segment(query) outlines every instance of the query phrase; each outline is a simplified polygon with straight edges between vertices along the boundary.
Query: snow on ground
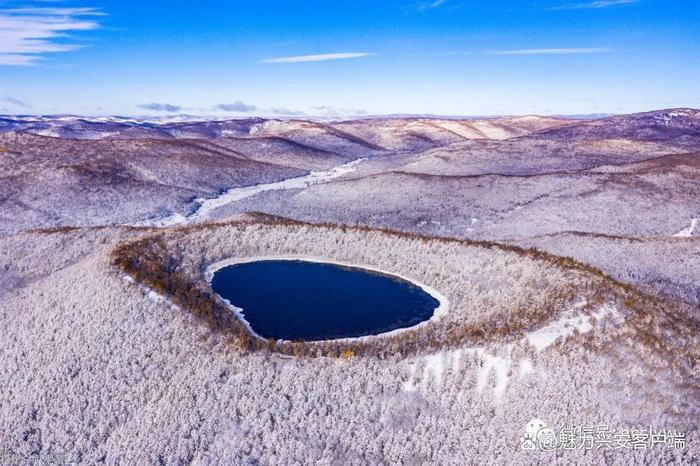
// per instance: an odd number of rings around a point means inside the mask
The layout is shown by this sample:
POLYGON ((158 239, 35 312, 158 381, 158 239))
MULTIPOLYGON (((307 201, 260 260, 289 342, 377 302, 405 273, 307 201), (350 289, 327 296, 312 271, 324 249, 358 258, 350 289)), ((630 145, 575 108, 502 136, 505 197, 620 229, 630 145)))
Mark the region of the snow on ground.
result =
POLYGON ((307 175, 287 179, 276 182, 259 184, 231 189, 216 197, 207 199, 199 198, 195 200, 199 205, 198 209, 193 213, 187 216, 177 213, 171 215, 153 218, 134 223, 133 226, 150 227, 160 228, 187 224, 206 217, 213 211, 221 207, 264 192, 269 191, 296 189, 303 189, 313 185, 333 180, 356 170, 358 165, 366 159, 362 158, 332 168, 328 170, 312 172, 307 175))
POLYGON ((507 345, 504 352, 508 355, 504 357, 493 355, 480 348, 471 351, 481 360, 481 365, 477 375, 477 383, 476 387, 478 392, 482 393, 486 387, 491 370, 495 372, 495 378, 496 382, 493 390, 496 399, 500 399, 503 394, 508 383, 510 369, 512 364, 512 361, 509 353, 513 345, 507 345))
MULTIPOLYGON (((409 378, 401 385, 404 391, 411 392, 420 389, 426 392, 431 383, 442 384, 449 370, 454 377, 466 377, 459 373, 461 358, 468 355, 474 355, 477 361, 476 390, 481 394, 487 387, 491 373, 494 372, 495 380, 492 392, 497 400, 501 399, 512 376, 514 362, 511 357, 511 353, 516 344, 506 344, 495 351, 481 347, 468 348, 439 352, 417 358, 412 364, 409 378), (423 366, 422 375, 418 376, 419 366, 423 366)), ((538 353, 551 346, 560 338, 565 339, 573 335, 575 330, 581 333, 589 333, 593 328, 592 319, 599 320, 609 318, 617 321, 622 318, 618 310, 610 304, 604 305, 589 315, 582 314, 578 311, 586 302, 576 304, 561 318, 541 328, 528 333, 518 343, 532 345, 538 353)), ((523 358, 516 362, 518 378, 525 378, 535 374, 535 367, 529 358, 523 358)))
POLYGON ((34 134, 41 136, 47 137, 60 138, 61 136, 60 132, 52 128, 48 129, 46 129, 35 131, 34 134))
POLYGON ((689 227, 680 231, 672 236, 675 237, 692 237, 697 228, 698 224, 698 218, 693 218, 689 227))
POLYGON ((124 282, 136 287, 141 290, 144 295, 146 299, 156 304, 161 304, 165 303, 169 304, 172 309, 180 309, 176 305, 172 303, 164 296, 158 293, 151 288, 143 284, 136 282, 131 276, 125 275, 121 278, 123 278, 124 282))
POLYGON ((160 228, 181 225, 187 222, 188 217, 179 213, 175 213, 167 216, 157 217, 153 218, 134 223, 133 226, 142 227, 153 227, 160 228))
POLYGON ((426 390, 432 382, 438 385, 442 384, 449 370, 453 376, 463 377, 465 375, 459 373, 460 363, 463 356, 475 355, 479 363, 476 376, 476 388, 479 393, 483 392, 487 385, 490 373, 494 370, 496 383, 494 387, 494 394, 499 400, 507 387, 512 360, 509 355, 513 345, 506 345, 500 352, 508 356, 493 355, 482 347, 443 351, 421 357, 412 364, 409 379, 403 383, 402 387, 404 391, 426 390), (417 366, 424 366, 422 376, 417 378, 417 366))
POLYGON ((492 139, 507 139, 514 136, 513 132, 508 130, 506 127, 495 124, 492 121, 483 120, 479 121, 475 121, 471 122, 471 126, 482 134, 487 138, 492 139))
POLYGON ((538 352, 543 350, 550 346, 554 343, 561 337, 565 339, 572 335, 576 329, 580 333, 586 333, 592 330, 593 326, 591 322, 591 317, 600 320, 605 317, 619 318, 619 312, 609 304, 600 308, 589 316, 579 314, 571 316, 566 316, 541 328, 527 334, 522 341, 526 341, 531 345, 535 347, 538 352))

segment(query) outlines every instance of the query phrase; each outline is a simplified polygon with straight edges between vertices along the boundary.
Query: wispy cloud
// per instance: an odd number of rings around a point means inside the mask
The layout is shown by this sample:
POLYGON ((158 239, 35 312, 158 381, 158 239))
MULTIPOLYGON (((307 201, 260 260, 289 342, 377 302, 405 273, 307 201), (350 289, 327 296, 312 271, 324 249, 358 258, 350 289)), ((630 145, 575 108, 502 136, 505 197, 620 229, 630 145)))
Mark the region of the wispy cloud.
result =
POLYGON ((418 10, 421 11, 437 8, 443 5, 449 1, 447 0, 437 0, 433 1, 421 3, 418 7, 418 10))
POLYGON ((18 8, 12 8, 4 9, 3 13, 10 14, 26 14, 48 16, 46 15, 55 16, 106 16, 104 12, 92 7, 22 7, 18 8))
POLYGON ((311 107, 311 111, 317 116, 320 116, 330 118, 344 118, 352 116, 356 116, 367 115, 368 113, 366 110, 362 109, 337 108, 333 106, 321 105, 323 106, 315 106, 311 107))
POLYGON ((238 100, 232 103, 213 105, 212 110, 233 113, 247 113, 256 112, 260 114, 267 114, 285 116, 295 116, 304 115, 304 112, 290 109, 283 107, 261 108, 259 106, 252 104, 248 104, 238 100))
POLYGON ((357 58, 365 57, 375 55, 374 53, 358 52, 351 52, 347 53, 336 53, 320 54, 282 57, 270 58, 262 60, 261 63, 292 63, 313 62, 317 62, 335 60, 357 58))
POLYGON ((139 108, 152 111, 161 112, 175 113, 183 110, 183 107, 177 105, 166 103, 151 103, 147 104, 138 105, 139 108))
POLYGON ((21 108, 28 109, 32 107, 32 105, 28 102, 22 99, 7 96, 9 97, 3 97, 2 102, 3 102, 10 105, 21 108))
POLYGON ((240 101, 234 101, 236 102, 225 104, 217 104, 214 109, 229 112, 250 112, 257 111, 258 109, 257 105, 247 104, 240 101))
POLYGON ((0 10, 0 65, 19 66, 34 65, 47 54, 77 50, 80 46, 66 41, 67 34, 71 32, 95 30, 100 27, 96 17, 105 15, 101 11, 91 8, 26 7, 28 8, 12 8, 0 10))
POLYGON ((611 51, 609 48, 534 48, 532 49, 526 49, 504 50, 494 51, 489 53, 496 55, 564 55, 587 54, 607 53, 611 51))
POLYGON ((550 10, 564 10, 587 9, 599 9, 617 6, 628 5, 638 3, 643 0, 596 0, 594 1, 564 4, 550 8, 550 10))

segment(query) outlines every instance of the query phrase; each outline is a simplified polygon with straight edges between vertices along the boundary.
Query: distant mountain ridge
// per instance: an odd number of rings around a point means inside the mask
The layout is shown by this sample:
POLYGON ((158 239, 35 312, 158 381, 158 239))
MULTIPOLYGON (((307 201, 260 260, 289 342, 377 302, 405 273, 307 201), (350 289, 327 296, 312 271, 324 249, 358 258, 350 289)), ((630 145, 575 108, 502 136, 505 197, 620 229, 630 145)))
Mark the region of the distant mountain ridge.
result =
POLYGON ((345 157, 358 157, 386 151, 418 151, 441 147, 468 140, 501 140, 524 137, 537 139, 578 141, 585 140, 624 139, 646 141, 673 141, 682 145, 700 144, 700 110, 679 108, 591 119, 538 116, 534 115, 478 118, 404 117, 372 117, 335 121, 321 121, 306 119, 271 119, 256 117, 228 119, 205 119, 183 116, 160 119, 147 119, 128 117, 85 117, 64 115, 54 116, 0 116, 0 133, 16 133, 64 139, 93 140, 191 139, 200 140, 211 140, 272 138, 280 143, 296 144, 313 150, 341 154, 345 157))
POLYGON ((532 136, 543 139, 564 140, 613 139, 630 139, 652 141, 660 141, 674 139, 685 139, 689 141, 700 141, 700 110, 685 108, 678 108, 623 115, 617 115, 600 119, 580 122, 565 127, 545 129, 532 136))
POLYGON ((86 117, 65 116, 0 116, 0 133, 14 132, 68 139, 135 139, 156 138, 199 139, 267 137, 282 137, 298 143, 309 144, 309 139, 321 138, 319 149, 328 150, 339 144, 338 151, 346 151, 348 144, 361 146, 366 150, 397 150, 420 147, 436 147, 463 139, 504 139, 528 134, 544 129, 562 126, 573 121, 564 118, 531 116, 472 118, 431 118, 413 117, 407 118, 379 117, 332 121, 321 121, 310 119, 267 119, 258 117, 230 119, 190 119, 178 117, 173 119, 145 119, 126 117, 86 117))

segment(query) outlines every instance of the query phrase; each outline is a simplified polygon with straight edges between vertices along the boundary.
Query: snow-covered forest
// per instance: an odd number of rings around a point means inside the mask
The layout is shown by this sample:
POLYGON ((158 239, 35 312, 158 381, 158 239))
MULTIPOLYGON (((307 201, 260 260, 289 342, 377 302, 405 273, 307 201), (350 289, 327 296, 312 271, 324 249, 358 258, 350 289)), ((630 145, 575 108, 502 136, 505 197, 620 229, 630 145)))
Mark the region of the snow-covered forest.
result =
POLYGON ((350 464, 698 464, 700 453, 700 240, 694 220, 700 218, 700 112, 683 109, 589 120, 531 117, 491 119, 367 119, 339 122, 252 119, 196 122, 161 122, 15 117, 0 127, 0 268, 0 463, 113 465, 350 464), (223 261, 290 256, 352 265, 406 277, 437 292, 447 305, 435 318, 398 332, 339 341, 271 341, 257 338, 209 285, 210 269, 223 261), (654 428, 685 433, 685 448, 521 450, 521 439, 533 418, 559 433, 569 425, 607 426, 614 432, 654 428))

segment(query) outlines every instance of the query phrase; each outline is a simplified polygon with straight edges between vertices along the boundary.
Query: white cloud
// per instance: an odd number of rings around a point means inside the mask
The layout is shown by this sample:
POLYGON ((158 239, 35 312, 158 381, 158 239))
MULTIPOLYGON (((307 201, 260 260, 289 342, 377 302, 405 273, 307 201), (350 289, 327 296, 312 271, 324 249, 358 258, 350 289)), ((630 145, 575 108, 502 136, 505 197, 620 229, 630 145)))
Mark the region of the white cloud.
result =
POLYGON ((575 3, 558 6, 550 9, 553 10, 562 10, 585 9, 598 9, 617 6, 628 5, 640 2, 642 0, 597 0, 581 3, 575 3))
POLYGON ((358 116, 367 115, 368 113, 366 110, 362 109, 339 108, 332 106, 321 105, 323 106, 315 106, 311 107, 312 114, 316 116, 330 118, 345 118, 354 116, 358 116))
POLYGON ((607 48, 535 48, 533 49, 524 49, 493 51, 492 54, 499 55, 561 55, 584 54, 588 54, 607 53, 611 50, 607 48))
POLYGON ((320 54, 310 55, 294 56, 271 58, 262 60, 261 63, 291 63, 314 62, 345 59, 365 57, 375 55, 374 53, 356 52, 352 52, 350 53, 338 53, 320 54))
POLYGON ((441 6, 446 3, 447 3, 448 0, 434 0, 436 1, 422 3, 418 8, 420 11, 437 8, 441 6))
POLYGON ((0 65, 33 65, 43 58, 45 54, 71 51, 82 47, 76 44, 65 42, 66 35, 70 32, 95 30, 100 26, 94 19, 85 18, 104 15, 101 11, 91 8, 74 8, 32 7, 30 8, 17 8, 0 10, 0 65))

